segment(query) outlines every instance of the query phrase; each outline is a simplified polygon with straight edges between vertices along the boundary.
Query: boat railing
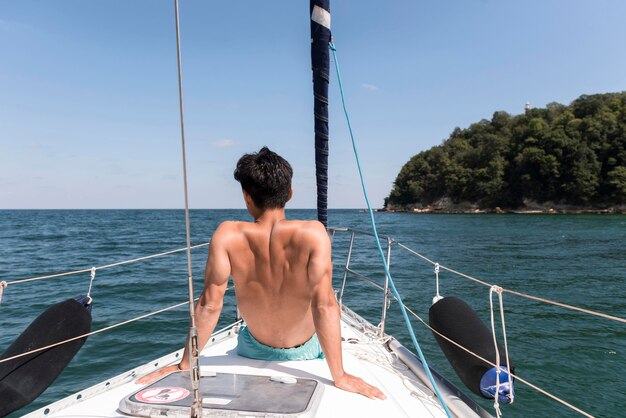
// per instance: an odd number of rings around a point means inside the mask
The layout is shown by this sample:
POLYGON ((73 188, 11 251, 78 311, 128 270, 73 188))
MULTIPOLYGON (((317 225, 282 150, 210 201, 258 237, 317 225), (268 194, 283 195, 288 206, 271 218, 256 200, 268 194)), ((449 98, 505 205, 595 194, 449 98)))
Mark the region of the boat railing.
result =
MULTIPOLYGON (((389 288, 389 279, 386 275, 382 285, 377 283, 372 279, 366 275, 355 270, 350 266, 354 245, 356 235, 376 236, 372 232, 349 228, 327 228, 332 241, 336 232, 345 233, 350 233, 350 238, 345 265, 342 276, 341 285, 338 294, 338 302, 342 307, 348 275, 350 275, 369 284, 382 292, 382 303, 381 316, 378 328, 379 337, 383 337, 385 332, 385 326, 387 318, 387 313, 392 295, 389 288)), ((386 240, 387 244, 386 251, 386 261, 388 266, 391 267, 391 249, 394 242, 392 238, 378 235, 381 240, 386 240)))

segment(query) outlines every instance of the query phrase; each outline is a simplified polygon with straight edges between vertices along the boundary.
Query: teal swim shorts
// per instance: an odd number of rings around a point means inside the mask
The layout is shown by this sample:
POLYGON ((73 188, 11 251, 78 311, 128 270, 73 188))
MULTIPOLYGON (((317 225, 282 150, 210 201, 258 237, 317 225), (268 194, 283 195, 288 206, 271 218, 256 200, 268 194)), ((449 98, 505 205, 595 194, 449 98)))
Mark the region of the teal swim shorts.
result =
POLYGON ((238 336, 238 354, 244 357, 261 360, 278 361, 306 360, 317 359, 324 359, 325 357, 315 333, 310 340, 300 346, 292 348, 275 348, 261 343, 254 338, 249 331, 247 325, 240 329, 238 336))

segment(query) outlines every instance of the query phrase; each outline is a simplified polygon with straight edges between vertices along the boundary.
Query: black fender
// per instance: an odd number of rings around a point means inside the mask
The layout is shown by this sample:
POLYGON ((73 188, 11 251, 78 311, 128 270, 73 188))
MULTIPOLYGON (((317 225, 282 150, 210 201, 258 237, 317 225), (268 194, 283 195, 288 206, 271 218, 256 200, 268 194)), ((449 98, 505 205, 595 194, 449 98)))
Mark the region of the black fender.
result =
MULTIPOLYGON (((4 416, 32 402, 55 380, 68 364, 86 341, 85 337, 70 342, 8 361, 0 364, 0 416, 4 416)), ((69 299, 51 306, 36 318, 1 355, 0 360, 90 332, 92 322, 90 298, 69 299)))
MULTIPOLYGON (((467 303, 456 297, 445 297, 433 304, 429 311, 429 323, 433 329, 489 361, 496 363, 496 353, 491 332, 480 319, 476 313, 467 303)), ((459 377, 468 388, 477 395, 487 398, 481 390, 481 380, 489 370, 493 368, 490 364, 477 358, 446 340, 437 333, 433 333, 438 344, 459 377)), ((514 371, 507 363, 502 347, 498 345, 501 366, 506 366, 509 370, 514 371)))

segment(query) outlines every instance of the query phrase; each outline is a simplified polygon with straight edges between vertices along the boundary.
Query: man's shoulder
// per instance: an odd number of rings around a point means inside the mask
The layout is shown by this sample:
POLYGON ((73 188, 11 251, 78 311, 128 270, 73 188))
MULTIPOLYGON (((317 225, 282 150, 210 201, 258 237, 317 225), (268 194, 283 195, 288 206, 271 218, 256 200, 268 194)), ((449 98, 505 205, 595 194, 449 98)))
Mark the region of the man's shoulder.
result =
POLYGON ((249 222, 233 221, 223 221, 218 227, 216 231, 238 231, 241 229, 242 225, 249 224, 249 222))
POLYGON ((319 221, 307 220, 289 220, 290 226, 294 228, 296 235, 295 235, 299 240, 318 242, 318 241, 328 239, 328 235, 324 226, 319 221))
POLYGON ((218 226, 213 235, 212 241, 224 241, 240 235, 243 229, 246 222, 229 221, 224 221, 218 226))
POLYGON ((322 224, 319 221, 315 220, 310 220, 292 219, 288 219, 284 222, 286 222, 290 224, 298 224, 303 226, 307 226, 313 228, 324 228, 322 224))
POLYGON ((325 228, 321 222, 314 220, 287 220, 286 222, 290 225, 297 228, 301 231, 305 231, 309 233, 315 233, 326 232, 325 228))

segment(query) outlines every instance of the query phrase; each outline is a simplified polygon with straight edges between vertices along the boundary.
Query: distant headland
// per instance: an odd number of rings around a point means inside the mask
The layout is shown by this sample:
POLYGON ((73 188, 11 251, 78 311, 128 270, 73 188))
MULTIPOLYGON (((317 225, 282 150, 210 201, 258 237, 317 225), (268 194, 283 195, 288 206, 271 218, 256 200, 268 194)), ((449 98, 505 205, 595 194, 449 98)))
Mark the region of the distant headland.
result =
POLYGON ((400 170, 390 194, 385 200, 383 210, 425 213, 626 213, 626 92, 580 96, 569 105, 550 103, 544 108, 531 108, 527 105, 525 113, 514 116, 502 111, 495 112, 491 120, 484 119, 464 129, 456 128, 442 144, 413 156, 400 170))

